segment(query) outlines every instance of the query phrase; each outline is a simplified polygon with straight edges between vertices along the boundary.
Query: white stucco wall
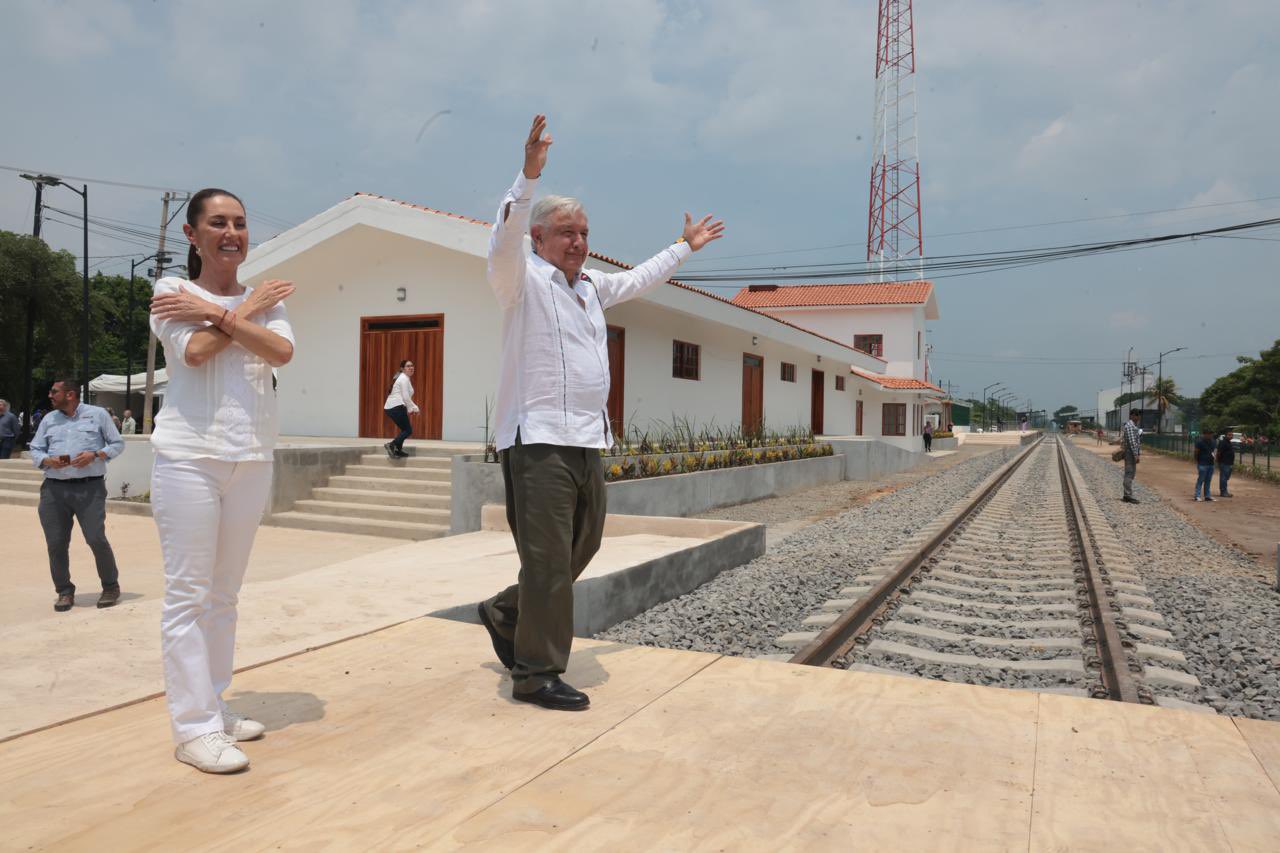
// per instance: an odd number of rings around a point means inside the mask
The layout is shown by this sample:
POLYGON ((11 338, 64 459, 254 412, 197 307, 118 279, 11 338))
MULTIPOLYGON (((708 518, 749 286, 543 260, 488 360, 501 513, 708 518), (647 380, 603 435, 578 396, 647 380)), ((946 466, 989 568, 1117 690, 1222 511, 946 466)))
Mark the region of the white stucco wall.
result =
POLYGON ((742 393, 742 360, 745 352, 764 358, 764 415, 766 427, 779 429, 809 425, 813 369, 824 371, 824 431, 840 433, 852 432, 854 412, 852 378, 846 379, 846 391, 835 391, 834 376, 848 370, 848 365, 825 356, 820 363, 816 354, 759 335, 754 346, 750 332, 645 302, 633 301, 607 311, 608 323, 625 327, 624 420, 643 429, 650 428, 654 419, 670 423, 672 414, 705 425, 731 426, 741 421, 742 393), (701 372, 699 381, 671 377, 672 342, 676 339, 700 345, 701 372), (796 382, 781 381, 781 362, 794 363, 796 382))
POLYGON ((492 398, 496 384, 500 326, 498 304, 484 281, 484 259, 369 227, 357 225, 268 270, 266 276, 293 280, 298 288, 286 304, 298 343, 294 360, 280 371, 279 396, 282 434, 355 437, 358 433, 359 397, 360 318, 364 316, 444 314, 443 395, 442 437, 449 440, 482 441, 486 393, 492 398), (402 303, 395 298, 398 287, 405 287, 407 299, 402 303))
POLYGON ((770 312, 840 342, 852 345, 856 334, 883 334, 884 353, 883 358, 889 363, 885 372, 889 375, 925 380, 924 353, 927 338, 925 334, 924 307, 919 305, 896 306, 860 306, 817 308, 770 308, 770 312), (917 352, 917 333, 920 333, 920 348, 917 352))

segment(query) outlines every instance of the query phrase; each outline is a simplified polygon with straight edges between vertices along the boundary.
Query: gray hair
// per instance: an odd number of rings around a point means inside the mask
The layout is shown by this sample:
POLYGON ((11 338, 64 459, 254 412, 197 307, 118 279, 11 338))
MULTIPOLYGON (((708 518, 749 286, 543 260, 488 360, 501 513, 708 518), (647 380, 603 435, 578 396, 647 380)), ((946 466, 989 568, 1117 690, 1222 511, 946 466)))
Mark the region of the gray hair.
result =
POLYGON ((585 212, 581 202, 575 198, 557 195, 549 195, 542 198, 535 203, 531 212, 530 227, 544 225, 553 215, 563 212, 573 214, 585 212))

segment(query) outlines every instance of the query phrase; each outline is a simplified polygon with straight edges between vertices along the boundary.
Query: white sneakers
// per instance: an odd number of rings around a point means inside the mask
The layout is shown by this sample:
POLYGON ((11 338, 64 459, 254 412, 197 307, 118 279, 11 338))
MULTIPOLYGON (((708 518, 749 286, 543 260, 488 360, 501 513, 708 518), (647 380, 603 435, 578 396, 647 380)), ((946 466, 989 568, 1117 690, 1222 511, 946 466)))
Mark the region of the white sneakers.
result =
POLYGON ((235 744, 239 741, 253 740, 262 737, 265 731, 265 725, 237 713, 227 712, 223 714, 224 731, 208 733, 183 743, 176 748, 174 757, 181 762, 191 765, 204 772, 220 774, 237 772, 249 766, 249 757, 235 744))
POLYGON ((223 713, 224 732, 236 741, 249 741, 262 737, 265 732, 265 726, 259 722, 233 712, 228 711, 223 713))
POLYGON ((246 768, 249 764, 249 759, 236 745, 232 737, 223 732, 211 732, 183 743, 175 749, 175 758, 181 762, 191 765, 204 772, 217 774, 232 773, 246 768))

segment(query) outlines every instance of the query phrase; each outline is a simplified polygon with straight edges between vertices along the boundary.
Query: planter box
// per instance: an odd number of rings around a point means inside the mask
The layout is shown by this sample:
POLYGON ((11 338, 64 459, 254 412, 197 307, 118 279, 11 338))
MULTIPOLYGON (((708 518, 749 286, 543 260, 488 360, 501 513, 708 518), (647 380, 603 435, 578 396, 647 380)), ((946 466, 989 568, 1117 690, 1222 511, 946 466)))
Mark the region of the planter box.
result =
MULTIPOLYGON (((845 480, 845 457, 830 456, 612 482, 607 485, 608 510, 611 514, 684 517, 713 509, 845 480)), ((480 530, 482 507, 486 504, 505 505, 505 494, 500 465, 484 462, 482 455, 453 456, 452 478, 451 534, 480 530)), ((621 457, 607 457, 606 466, 621 457)))

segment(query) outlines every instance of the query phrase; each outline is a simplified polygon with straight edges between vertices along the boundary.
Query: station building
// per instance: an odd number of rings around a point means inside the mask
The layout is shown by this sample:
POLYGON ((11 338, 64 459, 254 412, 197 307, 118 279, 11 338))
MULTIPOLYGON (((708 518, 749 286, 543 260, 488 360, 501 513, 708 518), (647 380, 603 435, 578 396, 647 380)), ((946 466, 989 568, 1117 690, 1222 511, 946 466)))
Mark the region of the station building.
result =
MULTIPOLYGON (((358 193, 253 249, 240 273, 247 284, 280 277, 298 284, 287 305, 299 344, 294 359, 278 376, 281 434, 345 437, 390 435, 393 429, 381 408, 399 360, 413 359, 418 368, 414 383, 422 411, 413 417, 415 437, 479 443, 493 427, 491 409, 498 382, 502 314, 484 275, 491 223, 377 195, 358 193)), ((861 306, 875 313, 853 326, 839 320, 852 306, 828 306, 833 317, 814 310, 793 313, 731 300, 674 280, 607 312, 611 391, 607 412, 614 427, 654 431, 675 421, 700 429, 762 423, 769 429, 808 427, 823 435, 866 435, 908 449, 920 449, 919 432, 929 411, 937 409, 940 390, 923 380, 928 367, 910 351, 923 345, 923 320, 938 317, 931 283, 910 283, 909 292, 924 295, 919 301, 861 306), (874 328, 882 338, 878 348, 855 336, 874 328), (919 324, 919 342, 908 341, 919 324)), ((613 271, 629 268, 623 261, 593 252, 586 268, 613 271)))

